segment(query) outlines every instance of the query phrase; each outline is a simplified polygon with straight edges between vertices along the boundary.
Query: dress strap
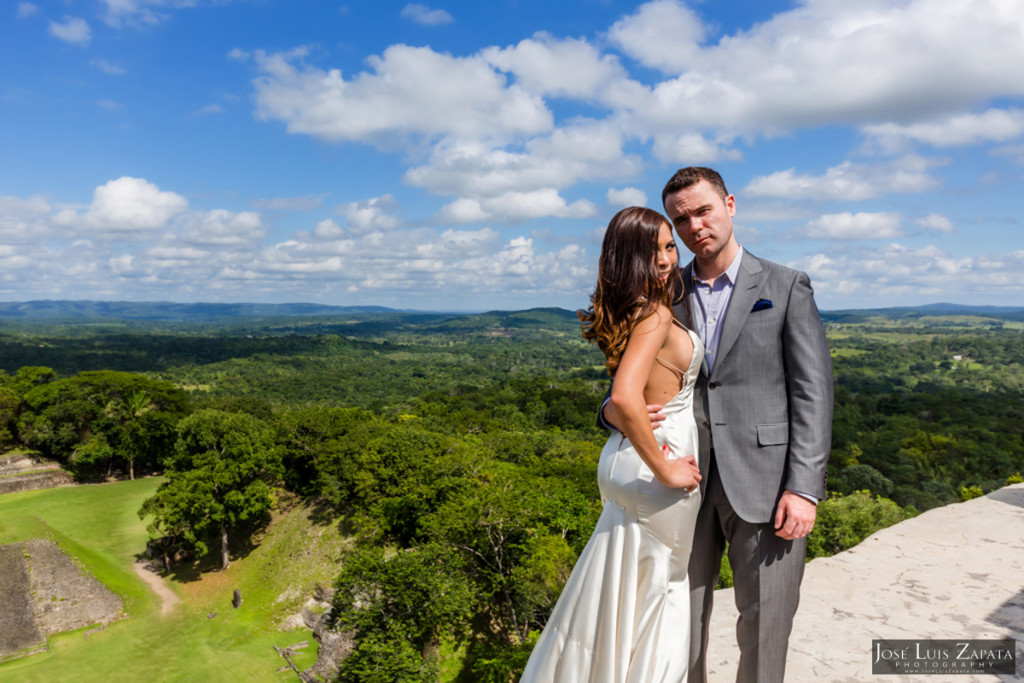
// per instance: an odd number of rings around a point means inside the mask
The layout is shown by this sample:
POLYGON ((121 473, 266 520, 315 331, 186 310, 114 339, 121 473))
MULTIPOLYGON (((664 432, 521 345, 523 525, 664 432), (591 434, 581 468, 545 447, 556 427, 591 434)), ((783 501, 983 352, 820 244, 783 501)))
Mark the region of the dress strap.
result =
MULTIPOLYGON (((670 362, 662 358, 659 354, 655 359, 658 363, 665 367, 675 374, 680 382, 680 386, 684 386, 686 373, 670 362)), ((691 331, 677 319, 673 316, 672 320, 676 325, 690 336, 691 331)), ((690 338, 692 341, 692 336, 690 338)))
POLYGON ((654 358, 660 364, 668 369, 676 375, 681 385, 682 385, 684 381, 685 373, 668 361, 662 358, 659 355, 654 358))

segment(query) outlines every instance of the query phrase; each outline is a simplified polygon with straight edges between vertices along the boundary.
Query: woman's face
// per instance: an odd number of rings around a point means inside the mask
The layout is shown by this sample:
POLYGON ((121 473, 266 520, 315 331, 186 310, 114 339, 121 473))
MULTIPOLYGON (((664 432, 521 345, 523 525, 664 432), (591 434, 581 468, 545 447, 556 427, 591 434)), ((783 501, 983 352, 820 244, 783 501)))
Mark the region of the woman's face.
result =
POLYGON ((655 264, 662 282, 666 282, 677 266, 678 256, 672 230, 667 222, 662 224, 658 237, 657 248, 655 259, 655 264))

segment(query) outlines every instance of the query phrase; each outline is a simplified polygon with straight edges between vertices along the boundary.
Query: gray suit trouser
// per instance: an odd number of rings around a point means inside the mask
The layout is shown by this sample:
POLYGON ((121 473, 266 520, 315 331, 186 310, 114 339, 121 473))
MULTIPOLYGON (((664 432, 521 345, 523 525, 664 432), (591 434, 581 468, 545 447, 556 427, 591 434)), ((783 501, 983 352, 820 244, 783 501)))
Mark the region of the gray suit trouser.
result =
POLYGON ((735 600, 740 615, 737 624, 737 641, 741 650, 736 681, 740 683, 783 683, 788 641, 797 608, 806 552, 806 539, 787 541, 776 536, 773 523, 756 524, 744 521, 735 513, 724 492, 712 451, 703 501, 698 516, 689 568, 691 599, 691 625, 689 683, 703 683, 706 679, 706 657, 714 588, 718 580, 722 555, 728 541, 728 558, 733 571, 735 600))

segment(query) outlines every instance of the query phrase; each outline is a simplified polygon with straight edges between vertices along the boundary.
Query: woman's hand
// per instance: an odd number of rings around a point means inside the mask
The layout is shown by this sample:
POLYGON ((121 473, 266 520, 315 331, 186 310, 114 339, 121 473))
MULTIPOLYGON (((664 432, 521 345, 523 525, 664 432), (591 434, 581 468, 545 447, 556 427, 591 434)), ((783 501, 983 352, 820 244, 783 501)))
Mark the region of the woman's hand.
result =
POLYGON ((668 445, 663 445, 661 449, 665 460, 661 467, 651 468, 655 475, 662 484, 670 488, 682 488, 689 492, 696 490, 702 477, 694 455, 687 455, 681 458, 671 458, 671 452, 668 445))

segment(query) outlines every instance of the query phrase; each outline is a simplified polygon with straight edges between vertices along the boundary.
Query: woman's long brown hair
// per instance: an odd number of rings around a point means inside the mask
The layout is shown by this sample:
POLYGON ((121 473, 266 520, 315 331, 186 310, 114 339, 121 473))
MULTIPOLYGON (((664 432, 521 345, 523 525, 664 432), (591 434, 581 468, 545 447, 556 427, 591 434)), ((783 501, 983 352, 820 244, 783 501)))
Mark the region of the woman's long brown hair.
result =
POLYGON ((671 223, 658 212, 642 207, 630 207, 619 212, 612 219, 605 233, 598 269, 598 281, 591 298, 591 309, 577 311, 584 338, 597 344, 606 357, 606 366, 610 375, 614 376, 631 333, 637 324, 654 313, 659 303, 670 307, 683 295, 683 283, 677 268, 666 284, 661 279, 655 262, 660 228, 671 223))

